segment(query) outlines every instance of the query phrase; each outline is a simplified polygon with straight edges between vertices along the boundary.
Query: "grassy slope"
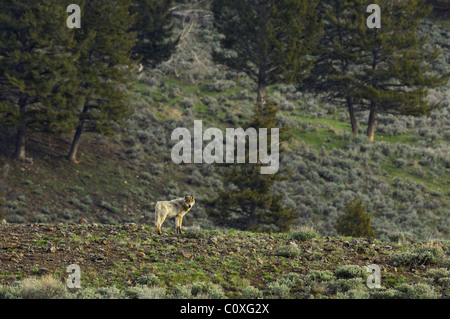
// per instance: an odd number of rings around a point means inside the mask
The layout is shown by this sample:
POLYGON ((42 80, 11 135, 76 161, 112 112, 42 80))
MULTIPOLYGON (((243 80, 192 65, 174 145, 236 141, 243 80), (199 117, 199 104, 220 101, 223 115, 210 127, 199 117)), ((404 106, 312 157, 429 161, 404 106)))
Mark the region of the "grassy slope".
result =
POLYGON ((4 249, 0 249, 0 299, 29 296, 31 288, 27 278, 45 275, 58 279, 60 289, 37 289, 42 283, 33 283, 32 297, 39 298, 246 298, 438 298, 449 297, 448 281, 450 274, 449 243, 445 242, 415 243, 403 238, 396 242, 373 241, 340 237, 322 237, 310 230, 304 229, 294 233, 262 234, 232 230, 207 230, 188 229, 183 236, 175 234, 173 227, 166 227, 161 237, 151 228, 132 224, 112 226, 104 225, 45 224, 25 225, 0 225, 0 230, 10 238, 6 243, 2 237, 0 243, 4 249), (81 289, 68 291, 62 284, 67 277, 65 270, 69 263, 76 263, 81 269, 81 289), (376 263, 381 269, 381 289, 368 289, 366 282, 368 274, 364 267, 376 263), (23 280, 25 284, 12 287, 7 284, 23 280), (58 295, 48 295, 56 291, 58 295))
MULTIPOLYGON (((188 226, 194 222, 208 228, 213 227, 205 214, 202 199, 214 198, 225 187, 222 183, 223 172, 218 166, 198 165, 176 165, 171 162, 170 150, 174 143, 170 139, 170 133, 175 127, 184 126, 192 129, 194 119, 202 119, 205 127, 238 127, 244 125, 251 114, 254 98, 254 85, 245 76, 216 67, 209 62, 207 72, 186 65, 191 50, 201 48, 200 52, 204 52, 215 36, 208 25, 206 27, 194 26, 191 38, 185 39, 192 47, 182 43, 180 51, 171 62, 137 79, 131 90, 131 99, 136 110, 127 127, 119 130, 115 137, 102 137, 86 134, 82 137, 80 165, 69 164, 63 158, 68 149, 69 136, 57 140, 35 135, 28 143, 29 156, 34 158, 33 164, 16 163, 6 157, 11 154, 13 136, 5 132, 0 135, 3 150, 0 164, 9 163, 7 203, 11 211, 6 220, 16 222, 37 222, 75 221, 80 217, 105 223, 129 222, 152 223, 153 202, 160 199, 178 196, 184 192, 195 193, 199 200, 192 220, 187 219, 188 226)), ((429 119, 379 117, 375 145, 368 145, 363 136, 366 114, 359 114, 361 138, 357 139, 350 138, 346 111, 320 101, 314 96, 295 91, 295 87, 281 85, 268 88, 269 97, 281 105, 280 123, 289 125, 294 135, 284 164, 295 170, 291 180, 281 185, 276 189, 286 193, 288 202, 301 213, 300 224, 312 225, 325 234, 334 234, 332 224, 350 196, 363 196, 384 238, 397 231, 410 232, 422 239, 433 237, 448 237, 448 227, 440 221, 448 219, 450 203, 449 196, 450 188, 448 152, 448 102, 429 119), (408 220, 416 219, 416 210, 424 221, 418 224, 402 222, 402 214, 408 220), (374 197, 372 190, 380 187, 384 187, 378 197, 374 197), (396 213, 397 220, 387 217, 388 211, 396 213), (302 164, 306 166, 307 170, 299 171, 302 164), (323 211, 332 211, 327 216, 323 211)), ((448 37, 447 30, 434 26, 441 39, 448 37)), ((448 87, 440 90, 438 97, 448 98, 448 87)))
MULTIPOLYGON (((63 158, 68 149, 69 136, 51 140, 37 134, 29 143, 29 156, 34 158, 33 165, 10 161, 12 135, 1 133, 2 153, 0 165, 9 164, 7 201, 10 211, 6 220, 19 223, 42 222, 50 225, 48 232, 34 229, 21 232, 29 227, 47 227, 43 225, 3 225, 2 232, 14 234, 27 245, 2 241, 1 270, 0 278, 4 284, 45 271, 63 278, 65 265, 74 258, 83 265, 84 283, 87 287, 116 286, 124 291, 139 284, 139 278, 149 274, 158 276, 160 286, 172 297, 176 286, 191 288, 196 281, 215 283, 230 297, 241 297, 248 285, 258 288, 266 297, 350 297, 355 295, 376 297, 401 296, 448 296, 448 274, 437 275, 427 269, 448 267, 448 241, 438 241, 425 243, 405 241, 397 243, 395 231, 390 233, 393 242, 376 241, 374 246, 363 240, 326 236, 334 231, 330 229, 337 212, 327 215, 327 208, 342 205, 334 198, 343 197, 345 192, 355 193, 368 184, 367 200, 377 185, 386 186, 386 194, 369 209, 381 230, 384 226, 383 220, 400 228, 410 222, 407 209, 403 210, 401 193, 395 200, 396 215, 388 218, 376 206, 395 197, 394 193, 400 187, 412 187, 411 197, 421 197, 425 204, 435 201, 434 205, 419 209, 418 217, 425 216, 421 222, 405 229, 434 229, 439 222, 447 231, 440 234, 448 237, 448 229, 445 225, 449 211, 449 167, 439 155, 428 163, 421 152, 448 152, 448 138, 438 130, 443 123, 433 119, 428 127, 425 120, 393 134, 389 126, 380 123, 374 146, 367 145, 362 137, 355 141, 350 138, 346 114, 326 104, 323 111, 312 97, 293 92, 291 87, 271 87, 269 93, 280 102, 290 102, 292 107, 283 107, 280 118, 291 126, 295 137, 289 146, 293 153, 289 163, 296 169, 300 158, 309 170, 293 176, 293 180, 280 186, 302 213, 301 222, 311 225, 324 234, 306 242, 293 238, 291 234, 256 234, 231 230, 190 231, 181 241, 172 232, 162 237, 155 235, 151 226, 132 232, 125 225, 107 226, 121 222, 133 222, 143 225, 153 224, 153 202, 162 198, 171 198, 185 192, 195 192, 198 198, 196 210, 186 218, 186 225, 201 224, 202 228, 214 228, 205 216, 202 200, 213 198, 222 187, 220 179, 221 172, 213 166, 175 165, 170 161, 170 131, 183 124, 190 129, 193 119, 203 119, 205 125, 223 128, 241 126, 251 113, 253 85, 240 75, 226 73, 232 80, 225 79, 223 75, 194 81, 187 77, 175 77, 169 65, 137 80, 131 95, 137 111, 129 126, 114 137, 102 137, 86 134, 82 139, 80 165, 69 164, 63 158), (387 290, 379 296, 367 290, 361 281, 348 282, 336 279, 336 270, 343 265, 365 265, 377 262, 382 268, 382 284, 387 290), (333 171, 339 162, 354 167, 348 172, 366 172, 371 179, 370 183, 356 175, 347 178, 345 172, 336 176, 344 181, 337 186, 316 175, 323 168, 333 171), (415 250, 436 247, 438 255, 422 261, 414 261, 415 250), (57 259, 48 250, 53 244, 64 262, 49 270, 47 258, 57 259), (67 223, 78 221, 79 217, 107 224, 103 226, 76 226, 67 223), (291 272, 299 273, 301 281, 292 287, 282 276, 291 272), (111 248, 110 264, 96 258, 100 249, 111 248), (13 258, 23 266, 29 253, 35 253, 39 261, 19 269, 13 258), (333 276, 323 273, 327 280, 315 279, 313 270, 331 271, 333 276), (310 185, 313 193, 301 194, 303 185, 310 185), (326 187, 338 187, 338 192, 325 193, 326 187), (294 242, 299 250, 289 251, 289 242, 294 242), (100 246, 102 237, 114 245, 100 246), (364 148, 369 156, 356 159, 364 148), (311 203, 305 203, 308 196, 312 197, 311 203), (51 225, 60 221, 65 223, 58 226, 51 225), (420 135, 419 128, 427 129, 420 135)), ((364 129, 364 118, 361 114, 361 133, 364 129)), ((435 116, 445 118, 445 110, 435 116)), ((407 203, 418 203, 408 198, 407 203)))

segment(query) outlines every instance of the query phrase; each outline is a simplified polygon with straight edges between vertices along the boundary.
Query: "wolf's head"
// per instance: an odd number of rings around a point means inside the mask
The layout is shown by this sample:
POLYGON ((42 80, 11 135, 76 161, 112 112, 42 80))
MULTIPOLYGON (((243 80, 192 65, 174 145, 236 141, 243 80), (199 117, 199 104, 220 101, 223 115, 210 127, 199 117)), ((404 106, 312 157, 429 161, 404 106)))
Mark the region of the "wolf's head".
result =
POLYGON ((193 195, 186 195, 184 198, 184 204, 186 208, 191 209, 192 207, 195 203, 195 199, 193 195))

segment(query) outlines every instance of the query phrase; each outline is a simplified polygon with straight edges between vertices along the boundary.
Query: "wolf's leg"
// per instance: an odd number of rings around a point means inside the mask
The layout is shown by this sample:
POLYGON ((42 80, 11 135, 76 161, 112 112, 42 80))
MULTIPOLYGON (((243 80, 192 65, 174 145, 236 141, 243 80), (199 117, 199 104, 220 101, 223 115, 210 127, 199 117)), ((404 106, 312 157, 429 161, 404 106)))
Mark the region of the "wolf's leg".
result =
POLYGON ((159 211, 156 207, 155 210, 155 219, 156 231, 159 233, 157 234, 161 234, 161 227, 159 211))
POLYGON ((167 216, 163 216, 163 214, 160 210, 156 209, 155 211, 156 219, 155 224, 156 222, 156 229, 159 235, 161 235, 162 234, 161 227, 165 220, 165 217, 167 216))
POLYGON ((181 217, 177 216, 176 219, 176 231, 177 233, 181 233, 181 217))
POLYGON ((161 217, 160 223, 158 229, 159 229, 158 232, 161 236, 162 233, 161 228, 163 223, 164 223, 166 216, 162 216, 164 217, 161 217))
POLYGON ((161 235, 162 234, 161 229, 161 223, 157 223, 156 226, 156 230, 159 235, 161 235))
POLYGON ((183 216, 180 216, 179 227, 179 231, 181 235, 182 232, 182 226, 183 216))

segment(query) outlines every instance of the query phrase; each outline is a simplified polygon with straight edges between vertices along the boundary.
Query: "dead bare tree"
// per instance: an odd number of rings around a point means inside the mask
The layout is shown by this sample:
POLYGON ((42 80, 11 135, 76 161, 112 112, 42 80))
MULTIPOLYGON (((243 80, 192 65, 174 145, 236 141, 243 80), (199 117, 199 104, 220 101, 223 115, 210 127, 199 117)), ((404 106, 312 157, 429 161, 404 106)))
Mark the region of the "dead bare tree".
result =
POLYGON ((211 56, 210 48, 200 43, 198 39, 201 35, 203 23, 212 21, 212 14, 209 10, 208 1, 193 1, 186 5, 182 5, 176 6, 170 9, 172 14, 176 21, 176 36, 180 39, 176 49, 177 53, 168 60, 162 63, 162 65, 170 68, 177 78, 185 78, 193 82, 206 74, 214 67, 211 56))

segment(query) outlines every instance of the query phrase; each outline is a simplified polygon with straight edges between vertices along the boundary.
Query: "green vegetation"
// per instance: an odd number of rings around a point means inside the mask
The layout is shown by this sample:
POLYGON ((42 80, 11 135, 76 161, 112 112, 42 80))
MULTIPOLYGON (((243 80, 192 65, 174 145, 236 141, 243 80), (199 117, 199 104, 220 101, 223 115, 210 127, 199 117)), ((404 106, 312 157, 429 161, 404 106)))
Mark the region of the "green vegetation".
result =
POLYGON ((67 158, 72 162, 77 163, 77 155, 82 134, 87 131, 105 134, 110 134, 114 132, 115 125, 121 125, 131 112, 127 99, 125 88, 129 80, 129 69, 133 65, 130 57, 132 49, 136 40, 136 34, 129 31, 136 22, 130 12, 131 0, 126 0, 116 4, 107 1, 91 2, 84 2, 85 12, 83 16, 83 28, 75 35, 76 47, 75 55, 77 59, 75 65, 77 70, 78 88, 72 98, 77 101, 75 112, 76 120, 74 126, 75 131, 67 158), (109 12, 108 19, 103 19, 99 22, 99 13, 109 12))
POLYGON ((212 54, 215 61, 239 72, 243 72, 257 84, 257 103, 264 106, 266 102, 266 87, 278 83, 287 83, 301 80, 308 72, 312 64, 311 60, 306 57, 314 51, 316 44, 322 35, 322 25, 318 18, 317 1, 307 1, 303 0, 295 1, 290 0, 274 1, 270 0, 263 3, 259 1, 219 0, 212 2, 211 9, 214 16, 214 24, 217 30, 223 37, 220 42, 221 47, 212 54))
POLYGON ((1 89, 0 98, 0 122, 2 126, 15 130, 15 149, 13 157, 20 161, 31 161, 26 155, 26 141, 30 134, 38 132, 45 132, 50 135, 70 131, 73 118, 70 112, 73 107, 70 97, 74 92, 77 84, 74 80, 75 71, 72 64, 72 57, 65 53, 73 48, 73 33, 67 28, 62 28, 59 22, 64 21, 65 9, 60 1, 54 0, 46 0, 40 3, 29 1, 20 4, 15 1, 6 0, 0 10, 0 85, 1 89))
POLYGON ((179 41, 171 39, 173 27, 173 21, 169 11, 170 7, 173 5, 172 1, 162 0, 134 0, 131 9, 131 14, 137 16, 136 21, 131 30, 136 33, 137 42, 132 51, 133 59, 141 62, 144 66, 153 67, 166 60, 172 55, 179 41))
POLYGON ((366 208, 362 200, 358 198, 353 198, 346 206, 346 210, 344 214, 339 216, 336 223, 336 229, 339 234, 348 236, 361 237, 375 237, 375 233, 371 225, 371 216, 366 213, 366 208))
MULTIPOLYGON (((254 231, 287 231, 298 217, 294 211, 283 204, 284 195, 273 193, 274 182, 288 179, 289 172, 285 171, 279 172, 278 163, 270 163, 277 172, 274 174, 264 174, 262 170, 263 164, 250 164, 250 152, 246 150, 245 159, 246 165, 233 165, 226 170, 225 183, 226 190, 218 194, 218 197, 211 201, 211 211, 210 215, 219 224, 241 229, 250 229, 254 231)), ((271 128, 277 128, 277 121, 276 116, 279 109, 270 101, 263 107, 257 103, 255 107, 255 113, 247 128, 267 128, 267 141, 268 145, 267 154, 275 154, 274 144, 281 157, 284 152, 289 137, 287 128, 278 128, 279 132, 276 143, 272 141, 271 128)), ((253 154, 260 160, 262 155, 259 150, 253 154)))
MULTIPOLYGON (((175 24, 173 34, 181 34, 176 52, 169 60, 136 76, 128 90, 132 111, 124 126, 116 128, 113 138, 86 132, 81 165, 67 165, 60 159, 67 154, 67 146, 73 136, 67 135, 54 139, 42 134, 33 135, 26 144, 35 160, 32 166, 23 167, 5 157, 0 158, 1 165, 7 164, 11 167, 6 182, 9 186, 6 201, 7 221, 32 222, 76 221, 80 216, 91 222, 135 222, 149 224, 153 223, 153 203, 161 199, 174 198, 185 192, 196 193, 197 204, 186 219, 186 225, 199 225, 210 230, 216 226, 207 213, 209 200, 216 198, 226 189, 226 167, 218 165, 174 165, 170 159, 171 142, 170 133, 176 126, 190 127, 195 119, 202 118, 206 127, 245 127, 254 116, 255 84, 246 75, 214 64, 210 54, 210 48, 218 49, 220 39, 207 15, 197 14, 185 25, 175 24), (186 65, 186 60, 193 60, 192 65, 186 65), (82 202, 88 196, 88 203, 82 202)), ((428 117, 413 117, 379 114, 377 124, 378 139, 371 145, 365 136, 351 137, 347 111, 319 95, 303 92, 293 85, 277 84, 267 88, 268 96, 280 109, 276 116, 279 127, 289 127, 290 139, 280 161, 280 171, 289 170, 289 179, 273 182, 273 194, 283 195, 282 204, 301 216, 291 227, 314 225, 314 230, 323 235, 337 235, 334 225, 350 200, 356 197, 363 199, 373 228, 379 238, 386 239, 399 233, 408 233, 414 239, 445 238, 449 235, 448 212, 449 172, 448 135, 446 131, 448 106, 447 86, 430 90, 428 100, 442 104, 428 117)), ((426 20, 420 26, 418 35, 431 34, 423 48, 433 50, 437 46, 446 51, 447 34, 443 27, 426 20)), ((0 140, 9 157, 14 150, 15 130, 1 130, 0 140)), ((429 70, 444 75, 450 70, 442 54, 429 70)), ((367 112, 356 112, 359 133, 364 132, 367 112)), ((192 7, 181 4, 180 9, 192 7)))
POLYGON ((0 225, 4 234, 14 233, 17 238, 18 247, 0 251, 1 262, 0 283, 0 298, 76 298, 105 299, 211 298, 215 299, 234 298, 364 298, 386 299, 395 298, 449 298, 450 264, 448 255, 449 241, 436 241, 427 243, 370 241, 357 238, 341 237, 326 238, 319 236, 310 241, 296 240, 292 233, 279 233, 275 236, 270 234, 217 229, 213 231, 197 230, 198 237, 180 237, 174 242, 175 229, 168 229, 167 236, 161 237, 145 227, 136 229, 131 225, 73 225, 61 223, 53 226, 43 225, 0 225), (65 260, 70 257, 81 267, 81 289, 68 289, 65 283, 67 277, 65 260), (369 289, 365 283, 369 274, 365 265, 377 262, 381 268, 381 288, 369 289), (40 253, 32 260, 23 257, 21 244, 29 242, 32 237, 40 238, 33 241, 33 250, 40 253), (3 262, 5 254, 19 260, 23 267, 16 269, 13 261, 3 262), (370 246, 375 252, 371 255, 365 255, 360 248, 370 246), (43 263, 50 253, 54 262, 50 265, 43 263), (69 238, 64 237, 66 233, 78 233, 69 238))
POLYGON ((78 31, 58 27, 66 11, 58 1, 46 0, 42 3, 9 1, 0 8, 0 228, 10 241, 5 249, 0 249, 0 297, 146 298, 448 298, 450 218, 449 83, 436 81, 449 75, 449 26, 432 16, 422 20, 426 13, 421 1, 402 2, 394 5, 392 15, 414 11, 413 18, 381 22, 387 28, 380 31, 362 29, 366 13, 345 5, 339 19, 332 19, 336 3, 355 4, 361 1, 281 1, 288 8, 298 4, 305 12, 295 16, 279 8, 276 1, 266 2, 273 12, 271 23, 238 17, 246 28, 227 30, 235 23, 211 19, 219 15, 209 4, 232 6, 223 12, 225 17, 241 7, 241 1, 123 1, 113 10, 109 1, 82 1, 82 7, 95 6, 82 18, 87 27, 105 23, 94 33, 90 27, 78 31), (292 138, 284 140, 278 176, 261 176, 260 165, 173 164, 170 154, 173 144, 171 133, 177 126, 192 129, 194 120, 202 119, 204 127, 284 127, 292 138), (185 234, 179 237, 171 230, 161 237, 153 232, 155 202, 193 193, 197 203, 184 219, 185 234), (261 65, 250 64, 242 42, 252 29, 251 23, 256 23, 264 45, 275 48, 269 57, 271 69, 261 81, 250 72, 263 74, 261 65), (67 265, 57 262, 73 260, 83 265, 82 290, 72 292, 61 286, 67 265), (367 289, 365 267, 369 262, 381 265, 382 289, 367 289), (313 21, 314 30, 304 29, 304 22, 317 17, 326 18, 322 39, 317 49, 302 47, 319 30, 322 21, 313 21), (83 136, 74 164, 64 160, 79 126, 83 136), (50 256, 53 261, 44 265, 28 257, 50 256), (315 82, 327 91, 308 86, 315 75, 326 81, 315 82), (268 99, 255 107, 258 93, 268 99), (355 106, 353 124, 347 102, 355 106), (368 34, 373 41, 355 41, 368 34), (319 14, 308 9, 318 3, 319 14), (343 45, 355 51, 336 51, 343 45), (105 12, 110 12, 109 19, 98 19, 105 12), (375 140, 365 135, 375 129, 375 140), (346 37, 338 41, 338 28, 346 37), (70 49, 70 54, 61 54, 62 47, 70 49), (378 62, 372 71, 369 62, 378 62), (362 33, 351 39, 353 31, 362 33), (137 73, 140 62, 145 68, 137 73))

